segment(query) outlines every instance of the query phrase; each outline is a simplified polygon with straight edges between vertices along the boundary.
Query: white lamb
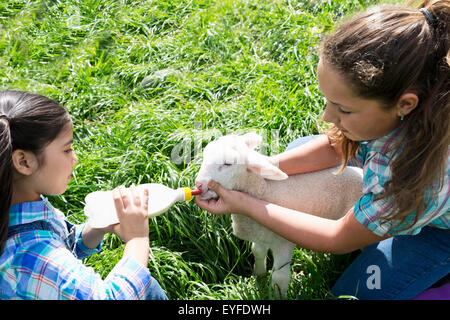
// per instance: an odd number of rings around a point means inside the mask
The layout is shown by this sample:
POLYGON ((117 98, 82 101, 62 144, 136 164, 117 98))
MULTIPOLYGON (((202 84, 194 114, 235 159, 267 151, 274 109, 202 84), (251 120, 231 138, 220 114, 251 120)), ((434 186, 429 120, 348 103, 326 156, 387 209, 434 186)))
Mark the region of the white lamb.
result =
MULTIPOLYGON (((211 178, 226 188, 245 192, 255 197, 281 206, 315 215, 332 219, 339 219, 355 204, 361 195, 362 183, 362 170, 355 167, 348 167, 340 174, 335 174, 338 168, 332 168, 309 173, 288 176, 269 161, 269 157, 262 155, 254 150, 261 142, 261 137, 253 132, 241 136, 233 135, 223 136, 207 145, 203 153, 203 162, 196 178, 196 186, 202 190, 201 199, 209 199, 217 197, 216 193, 208 189, 207 184, 211 178)), ((279 289, 281 296, 285 298, 290 279, 290 262, 295 244, 274 233, 248 217, 238 214, 232 214, 232 220, 233 232, 238 238, 252 242, 252 249, 255 259, 254 272, 257 276, 266 272, 266 255, 270 248, 273 255, 272 286, 279 289)))

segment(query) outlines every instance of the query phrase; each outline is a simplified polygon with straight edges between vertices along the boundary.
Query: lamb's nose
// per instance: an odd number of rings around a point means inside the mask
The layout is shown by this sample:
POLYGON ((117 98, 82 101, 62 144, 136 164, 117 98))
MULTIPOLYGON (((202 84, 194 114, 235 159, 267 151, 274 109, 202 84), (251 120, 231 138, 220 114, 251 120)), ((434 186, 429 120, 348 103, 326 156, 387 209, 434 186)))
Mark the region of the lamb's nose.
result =
POLYGON ((195 185, 197 189, 202 190, 203 184, 197 181, 195 181, 195 185))

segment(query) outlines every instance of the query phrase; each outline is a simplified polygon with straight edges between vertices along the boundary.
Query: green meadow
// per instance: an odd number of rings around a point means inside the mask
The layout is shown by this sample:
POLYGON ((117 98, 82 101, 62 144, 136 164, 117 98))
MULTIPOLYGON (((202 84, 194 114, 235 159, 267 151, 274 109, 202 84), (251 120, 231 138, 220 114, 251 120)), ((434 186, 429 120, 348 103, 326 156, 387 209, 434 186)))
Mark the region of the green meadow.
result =
MULTIPOLYGON (((85 196, 91 191, 112 189, 118 186, 155 182, 174 187, 187 186, 194 187, 194 180, 201 163, 201 150, 211 140, 228 133, 256 131, 264 137, 261 152, 269 155, 282 152, 288 143, 298 137, 317 133, 321 125, 319 121, 325 102, 318 89, 316 73, 320 40, 345 16, 378 2, 362 0, 311 1, 301 0, 222 0, 153 0, 0 0, 0 87, 30 91, 48 96, 58 101, 69 110, 74 122, 74 148, 79 160, 69 187, 63 195, 48 199, 74 223, 86 221, 83 211, 85 196)), ((230 216, 214 216, 202 210, 192 202, 175 205, 166 213, 150 220, 151 250, 148 267, 171 299, 272 299, 277 297, 269 285, 271 271, 259 278, 252 276, 253 259, 249 244, 233 236, 230 216)), ((340 256, 315 252, 296 247, 292 262, 292 278, 287 299, 324 299, 335 281, 349 263, 350 255, 340 256)), ((124 245, 116 235, 105 235, 103 251, 85 260, 85 264, 93 268, 104 278, 121 258, 124 245)))

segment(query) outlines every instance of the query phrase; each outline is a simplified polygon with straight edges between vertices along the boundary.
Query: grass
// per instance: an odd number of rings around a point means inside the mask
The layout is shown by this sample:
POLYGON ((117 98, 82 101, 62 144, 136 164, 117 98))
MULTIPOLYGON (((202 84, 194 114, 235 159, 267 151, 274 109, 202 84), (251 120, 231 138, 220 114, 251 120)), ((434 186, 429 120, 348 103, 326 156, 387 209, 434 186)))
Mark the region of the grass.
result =
MULTIPOLYGON (((268 154, 280 152, 295 138, 317 132, 316 123, 325 103, 318 89, 316 76, 317 50, 321 39, 341 18, 376 2, 361 0, 314 1, 176 0, 51 0, 43 1, 15 0, 0 0, 0 87, 26 90, 46 95, 60 102, 70 111, 74 121, 75 150, 80 160, 75 171, 75 177, 64 195, 51 198, 52 203, 64 212, 70 221, 80 223, 84 221, 83 209, 86 193, 101 189, 111 189, 117 186, 153 182, 162 183, 172 187, 191 186, 200 165, 201 148, 214 137, 231 132, 259 131, 264 137, 263 151, 268 154)), ((230 216, 213 216, 191 203, 176 205, 166 214, 150 220, 151 251, 149 268, 171 299, 270 299, 276 297, 268 286, 270 272, 259 280, 251 276, 252 257, 249 244, 232 236, 230 216)), ((318 253, 296 247, 292 265, 293 277, 288 293, 288 299, 324 299, 331 286, 348 263, 349 257, 318 253)), ((102 252, 86 259, 85 263, 105 277, 122 256, 123 243, 115 235, 106 235, 102 252)))

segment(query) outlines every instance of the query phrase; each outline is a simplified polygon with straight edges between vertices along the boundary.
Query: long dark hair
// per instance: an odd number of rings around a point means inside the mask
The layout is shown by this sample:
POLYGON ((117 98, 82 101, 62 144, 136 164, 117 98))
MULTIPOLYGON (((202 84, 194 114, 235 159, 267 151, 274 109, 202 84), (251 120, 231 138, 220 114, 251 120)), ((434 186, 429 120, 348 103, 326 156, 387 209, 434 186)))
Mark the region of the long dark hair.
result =
MULTIPOLYGON (((416 92, 419 98, 419 105, 406 116, 403 122, 403 137, 396 147, 403 147, 403 151, 392 163, 392 179, 385 184, 385 192, 379 198, 394 197, 394 210, 384 218, 386 222, 395 219, 401 224, 411 212, 416 212, 415 218, 411 225, 415 223, 420 215, 426 210, 425 196, 430 192, 437 192, 442 189, 446 168, 448 146, 450 142, 450 105, 449 100, 450 84, 449 80, 450 70, 449 38, 450 30, 450 0, 424 1, 418 7, 427 9, 424 13, 415 8, 404 6, 383 5, 372 8, 346 21, 332 34, 325 39, 321 48, 321 57, 350 82, 354 92, 362 98, 378 100, 387 109, 394 107, 401 95, 409 90, 416 92), (426 16, 429 11, 431 18, 426 16)), ((330 139, 342 145, 345 166, 349 157, 354 156, 360 142, 348 140, 336 127, 329 131, 330 139)))
POLYGON ((2 252, 7 239, 7 235, 9 219, 9 210, 11 205, 13 188, 13 166, 12 155, 14 151, 18 149, 33 152, 37 157, 40 164, 42 164, 44 160, 42 156, 45 146, 55 139, 67 123, 71 121, 70 115, 63 107, 53 100, 41 95, 19 91, 9 90, 0 92, 0 253, 2 252))

